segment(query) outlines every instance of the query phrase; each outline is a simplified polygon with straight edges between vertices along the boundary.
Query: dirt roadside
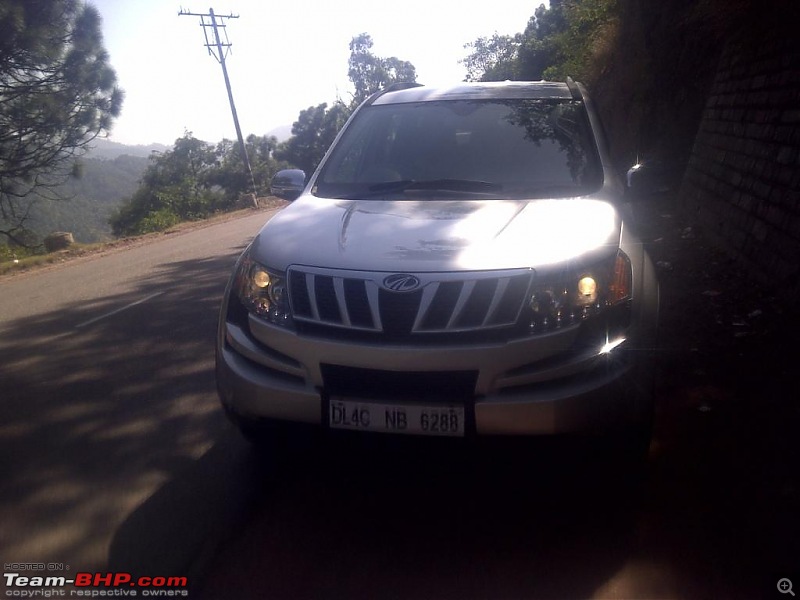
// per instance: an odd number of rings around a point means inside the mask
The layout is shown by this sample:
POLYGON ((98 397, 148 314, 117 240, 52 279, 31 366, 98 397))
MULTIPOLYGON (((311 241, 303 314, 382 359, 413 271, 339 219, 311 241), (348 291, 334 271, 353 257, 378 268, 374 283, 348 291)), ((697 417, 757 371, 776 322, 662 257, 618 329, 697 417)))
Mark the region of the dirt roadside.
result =
POLYGON ((638 208, 644 242, 658 268, 661 285, 660 373, 655 437, 651 452, 645 531, 657 532, 647 541, 648 553, 661 552, 696 576, 691 579, 701 583, 700 597, 772 597, 778 578, 800 574, 800 445, 797 434, 800 423, 800 402, 790 380, 799 361, 795 338, 799 321, 778 298, 779 290, 757 282, 750 272, 713 244, 691 217, 679 211, 675 194, 646 199, 638 208), (691 550, 686 552, 686 538, 695 540, 691 550))
POLYGON ((257 211, 265 211, 285 207, 289 202, 273 197, 258 198, 258 208, 246 208, 214 215, 206 219, 180 223, 164 231, 150 233, 137 236, 126 237, 103 243, 93 244, 88 247, 80 245, 53 253, 49 255, 47 261, 37 264, 16 269, 0 270, 0 281, 32 274, 51 269, 58 268, 63 264, 77 260, 87 260, 151 243, 159 239, 213 226, 217 224, 237 219, 257 211))

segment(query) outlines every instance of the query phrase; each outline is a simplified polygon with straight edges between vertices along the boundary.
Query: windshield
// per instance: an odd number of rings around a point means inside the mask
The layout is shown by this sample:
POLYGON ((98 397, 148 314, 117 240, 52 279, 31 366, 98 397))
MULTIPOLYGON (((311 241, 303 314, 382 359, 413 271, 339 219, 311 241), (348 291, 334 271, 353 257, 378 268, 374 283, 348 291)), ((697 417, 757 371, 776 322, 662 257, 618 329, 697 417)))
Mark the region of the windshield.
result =
POLYGON ((602 168, 582 101, 569 100, 448 100, 363 107, 344 133, 321 171, 313 191, 317 196, 339 198, 413 199, 431 197, 525 198, 550 197, 572 197, 593 192, 602 186, 602 168))

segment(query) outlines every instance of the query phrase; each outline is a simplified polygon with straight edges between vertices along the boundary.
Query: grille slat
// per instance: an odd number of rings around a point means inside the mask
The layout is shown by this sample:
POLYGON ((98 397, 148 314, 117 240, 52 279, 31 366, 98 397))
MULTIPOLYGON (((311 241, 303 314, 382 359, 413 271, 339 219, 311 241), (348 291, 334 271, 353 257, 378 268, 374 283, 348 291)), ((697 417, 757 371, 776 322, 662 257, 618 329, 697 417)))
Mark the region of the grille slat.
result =
POLYGON ((342 271, 305 267, 294 267, 289 270, 289 292, 293 315, 296 320, 343 330, 373 331, 397 338, 416 334, 470 332, 513 326, 517 321, 531 283, 532 271, 522 269, 511 271, 472 273, 432 273, 414 274, 420 280, 420 287, 412 291, 396 292, 384 288, 381 283, 390 273, 370 273, 342 271))
POLYGON ((320 316, 316 299, 316 278, 310 274, 306 274, 305 277, 307 288, 307 295, 308 295, 311 308, 311 317, 316 321, 320 321, 320 316))
POLYGON ((340 277, 333 278, 334 290, 339 311, 342 320, 342 324, 346 327, 351 327, 351 320, 347 306, 344 285, 345 280, 340 277))
POLYGON ((395 293, 380 288, 379 293, 380 312, 384 332, 394 336, 408 335, 412 331, 422 296, 422 289, 413 292, 395 293))
POLYGON ((495 325, 515 321, 518 317, 521 310, 531 283, 531 277, 519 275, 512 277, 503 292, 502 299, 491 318, 490 324, 495 325))
POLYGON ((295 271, 289 275, 289 287, 293 313, 295 317, 313 318, 312 308, 309 293, 309 287, 306 274, 295 271))
POLYGON ((471 295, 476 281, 466 281, 462 288, 447 325, 448 330, 461 328, 458 326, 459 318, 471 295))
POLYGON ((321 276, 315 278, 315 298, 320 320, 342 325, 343 321, 336 296, 333 277, 321 276))
POLYGON ((496 278, 475 281, 466 302, 458 315, 456 322, 457 328, 474 328, 482 326, 486 318, 487 312, 497 289, 498 281, 496 278))
POLYGON ((501 302, 504 297, 510 281, 510 278, 501 278, 497 280, 497 286, 488 308, 487 308, 484 320, 482 324, 485 326, 489 325, 493 322, 491 320, 501 305, 501 302))
POLYGON ((371 282, 365 282, 366 291, 373 322, 373 329, 376 331, 383 331, 383 324, 380 316, 379 305, 379 287, 371 282))
POLYGON ((419 329, 426 331, 434 331, 446 329, 463 287, 463 282, 459 281, 451 281, 447 282, 441 282, 438 286, 432 301, 424 318, 419 329))
POLYGON ((349 279, 343 279, 343 289, 346 307, 346 312, 349 316, 350 324, 355 327, 362 328, 371 329, 375 328, 374 317, 371 310, 370 303, 366 288, 366 282, 361 280, 349 279))

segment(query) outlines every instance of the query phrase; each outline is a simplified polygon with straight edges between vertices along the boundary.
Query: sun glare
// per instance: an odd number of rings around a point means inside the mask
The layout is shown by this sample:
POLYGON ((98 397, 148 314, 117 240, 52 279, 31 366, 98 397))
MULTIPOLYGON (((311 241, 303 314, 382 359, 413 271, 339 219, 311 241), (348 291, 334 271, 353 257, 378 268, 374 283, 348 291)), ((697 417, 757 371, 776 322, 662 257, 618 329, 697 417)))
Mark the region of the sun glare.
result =
POLYGON ((610 204, 596 200, 560 199, 535 201, 531 202, 520 211, 516 203, 491 203, 472 214, 466 221, 455 226, 453 235, 468 240, 470 245, 459 256, 459 265, 467 269, 477 269, 490 268, 498 263, 498 257, 513 258, 514 267, 533 268, 554 264, 576 258, 610 243, 618 243, 611 237, 616 233, 617 223, 616 211, 610 204))

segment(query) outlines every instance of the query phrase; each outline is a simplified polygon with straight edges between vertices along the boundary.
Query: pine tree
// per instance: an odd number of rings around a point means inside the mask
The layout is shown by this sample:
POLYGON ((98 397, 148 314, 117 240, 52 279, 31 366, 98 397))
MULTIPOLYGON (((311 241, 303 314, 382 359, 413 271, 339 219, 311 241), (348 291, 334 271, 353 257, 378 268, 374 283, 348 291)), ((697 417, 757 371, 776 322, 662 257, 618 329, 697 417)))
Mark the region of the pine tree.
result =
POLYGON ((0 4, 0 234, 13 242, 22 242, 34 191, 39 198, 59 199, 54 189, 79 171, 77 160, 97 136, 110 129, 113 119, 120 114, 123 96, 103 45, 100 16, 96 8, 79 0, 3 0, 0 4))

